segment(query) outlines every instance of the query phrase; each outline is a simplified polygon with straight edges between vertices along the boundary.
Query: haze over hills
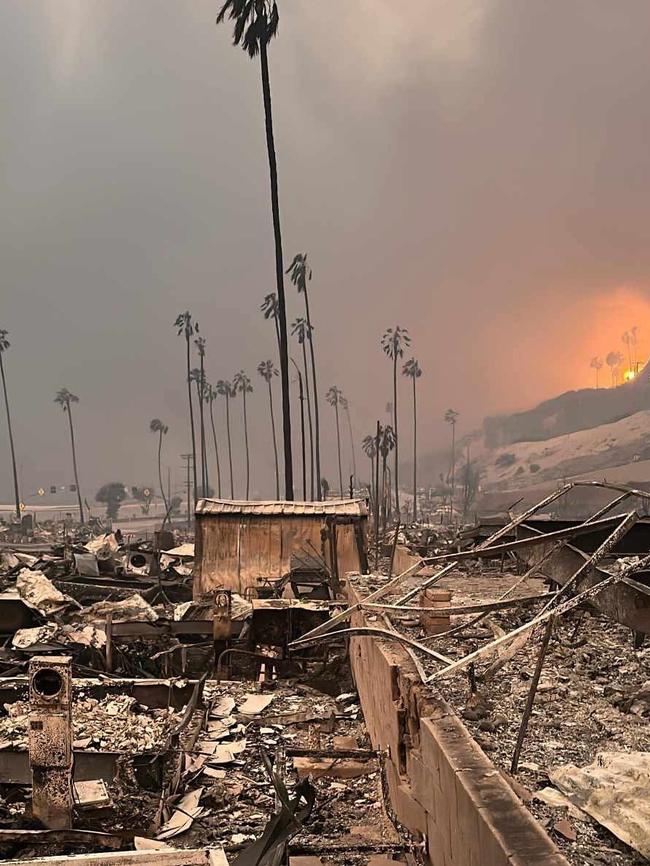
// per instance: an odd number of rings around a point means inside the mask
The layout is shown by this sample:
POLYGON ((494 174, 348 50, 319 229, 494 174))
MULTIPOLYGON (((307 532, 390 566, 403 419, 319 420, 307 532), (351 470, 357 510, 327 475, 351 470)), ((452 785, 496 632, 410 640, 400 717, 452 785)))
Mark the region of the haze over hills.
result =
MULTIPOLYGON (((469 453, 472 464, 480 473, 480 494, 476 502, 479 507, 500 507, 523 494, 531 501, 541 498, 545 491, 564 481, 580 479, 603 479, 642 486, 650 482, 650 363, 632 380, 617 387, 568 391, 524 411, 485 418, 482 428, 458 439, 456 454, 456 479, 460 478, 469 453)), ((449 447, 423 456, 420 473, 423 483, 437 486, 448 476, 452 453, 449 447)))

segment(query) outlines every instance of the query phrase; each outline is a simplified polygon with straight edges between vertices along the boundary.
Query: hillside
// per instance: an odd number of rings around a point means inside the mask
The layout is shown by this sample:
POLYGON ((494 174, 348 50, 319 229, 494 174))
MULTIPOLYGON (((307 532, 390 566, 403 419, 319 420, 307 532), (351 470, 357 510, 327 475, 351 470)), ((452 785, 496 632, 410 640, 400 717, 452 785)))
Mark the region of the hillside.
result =
POLYGON ((614 422, 540 441, 519 442, 499 448, 486 450, 479 457, 481 468, 481 484, 483 491, 510 490, 520 489, 546 482, 637 463, 640 471, 642 462, 650 459, 650 410, 644 410, 614 422))
POLYGON ((489 449, 520 442, 546 441, 561 435, 594 428, 617 421, 644 410, 650 410, 650 362, 634 380, 614 388, 584 389, 564 393, 523 412, 485 418, 483 425, 484 442, 489 449))

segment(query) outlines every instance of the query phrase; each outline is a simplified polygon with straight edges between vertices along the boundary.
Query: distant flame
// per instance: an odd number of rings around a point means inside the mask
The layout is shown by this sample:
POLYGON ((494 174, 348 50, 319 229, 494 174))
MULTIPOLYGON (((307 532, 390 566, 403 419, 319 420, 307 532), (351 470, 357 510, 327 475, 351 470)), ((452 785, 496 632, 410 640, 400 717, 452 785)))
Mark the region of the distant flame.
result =
POLYGON ((636 375, 636 371, 629 369, 624 372, 624 376, 623 377, 625 381, 630 381, 634 379, 636 375))

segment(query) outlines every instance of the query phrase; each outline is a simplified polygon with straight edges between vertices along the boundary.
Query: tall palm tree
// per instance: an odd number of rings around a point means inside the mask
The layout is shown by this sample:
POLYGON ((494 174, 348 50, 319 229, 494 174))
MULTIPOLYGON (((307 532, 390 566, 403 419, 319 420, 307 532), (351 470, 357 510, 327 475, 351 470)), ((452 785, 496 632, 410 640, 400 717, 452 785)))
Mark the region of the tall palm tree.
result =
POLYGON ((381 488, 381 492, 376 494, 381 497, 382 522, 385 531, 386 526, 388 509, 390 498, 390 491, 387 487, 387 460, 390 453, 396 446, 396 437, 393 429, 389 424, 379 428, 379 453, 382 459, 381 488))
POLYGON ((246 470, 246 500, 248 500, 250 495, 250 459, 248 433, 247 418, 247 405, 246 398, 247 394, 252 393, 253 389, 250 379, 242 369, 233 378, 233 385, 236 391, 242 393, 243 403, 243 416, 245 440, 246 470))
POLYGON ((610 351, 606 357, 606 364, 610 367, 611 375, 611 383, 613 388, 617 384, 618 378, 618 372, 620 365, 623 361, 623 357, 620 351, 610 351))
POLYGON ((399 359, 403 357, 405 347, 409 346, 411 341, 407 330, 397 325, 394 329, 388 328, 382 336, 381 343, 383 351, 393 361, 393 431, 395 439, 394 477, 396 508, 399 517, 400 511, 399 494, 398 465, 399 461, 398 450, 398 411, 397 388, 397 364, 399 359))
POLYGON ((348 399, 342 396, 339 402, 345 413, 347 421, 352 459, 352 470, 355 486, 357 482, 356 459, 355 448, 352 425, 349 403, 348 399))
POLYGON ((371 503, 375 501, 374 481, 375 475, 375 459, 377 455, 377 449, 376 436, 371 435, 365 436, 362 442, 362 448, 365 454, 369 459, 371 463, 371 468, 370 495, 371 503))
POLYGON ((451 430, 452 444, 451 451, 451 503, 452 515, 453 513, 453 508, 455 488, 455 465, 456 461, 455 446, 455 431, 457 420, 459 416, 458 412, 452 409, 448 409, 445 413, 444 418, 445 422, 451 425, 451 430))
POLYGON ((162 475, 162 471, 161 456, 163 436, 167 434, 168 430, 168 426, 163 423, 160 419, 156 418, 150 422, 150 431, 158 434, 157 462, 159 483, 164 505, 165 515, 168 515, 169 505, 165 492, 162 475))
POLYGON ((206 443, 204 411, 206 383, 205 366, 206 339, 200 335, 195 341, 200 361, 200 375, 197 385, 199 404, 200 426, 201 462, 201 476, 203 495, 206 496, 209 488, 209 478, 206 443))
POLYGON ((315 460, 317 482, 316 484, 317 496, 320 500, 321 492, 320 428, 319 417, 319 406, 315 357, 313 331, 311 320, 307 284, 312 278, 312 271, 307 262, 307 254, 298 253, 286 273, 291 273, 291 280, 299 292, 304 295, 310 354, 312 373, 314 420, 315 460))
POLYGON ((283 259, 276 155, 274 141, 270 83, 268 61, 268 47, 271 40, 277 35, 279 16, 276 0, 225 0, 217 17, 217 23, 223 22, 227 17, 234 22, 233 40, 235 45, 240 45, 252 59, 259 54, 270 179, 272 217, 274 234, 276 266, 276 279, 278 306, 278 321, 280 340, 280 368, 282 399, 285 484, 285 498, 293 501, 293 474, 289 374, 289 360, 283 259))
POLYGON ((600 388, 599 387, 599 372, 603 365, 603 360, 598 356, 594 356, 590 362, 590 367, 595 370, 596 382, 596 389, 600 388))
POLYGON ((627 347, 628 356, 629 364, 628 368, 631 372, 633 368, 632 354, 633 336, 627 331, 625 331, 622 336, 622 341, 627 347))
POLYGON ((265 296, 263 302, 260 307, 265 320, 270 320, 274 322, 276 337, 278 348, 278 354, 281 350, 280 347, 281 343, 279 325, 279 313, 278 302, 276 293, 270 293, 265 296))
POLYGON ((300 410, 301 430, 302 483, 303 495, 303 501, 307 501, 307 484, 306 480, 307 476, 306 467, 306 445, 304 407, 304 403, 305 399, 302 374, 298 365, 292 357, 291 361, 296 369, 298 378, 300 410))
POLYGON ((79 482, 77 465, 75 439, 71 405, 74 403, 79 403, 79 397, 73 394, 66 388, 63 388, 58 391, 54 402, 60 405, 64 413, 67 413, 69 425, 73 463, 73 467, 81 524, 85 523, 83 506, 79 482))
POLYGON ((312 407, 307 363, 306 344, 311 338, 311 328, 305 318, 299 317, 293 323, 291 329, 292 336, 296 336, 298 341, 302 348, 304 376, 306 394, 309 432, 310 456, 310 492, 311 500, 314 501, 314 433, 312 423, 312 407))
POLYGON ((226 422, 228 450, 230 485, 230 493, 231 499, 234 499, 234 486, 233 475, 232 452, 229 403, 230 399, 236 396, 236 391, 232 384, 227 380, 218 380, 216 387, 217 393, 225 398, 226 422))
POLYGON ((273 376, 278 376, 278 371, 271 360, 260 362, 257 368, 259 374, 266 382, 268 386, 270 414, 275 467, 276 493, 276 499, 279 499, 279 473, 278 454, 276 436, 274 413, 272 383, 273 376))
MULTIPOLYGON (((204 396, 207 384, 206 380, 205 371, 200 368, 193 368, 190 372, 190 381, 196 385, 197 401, 203 411, 204 396)), ((207 473, 207 454, 205 446, 205 436, 204 433, 200 436, 201 454, 201 471, 200 490, 201 496, 207 496, 209 491, 209 479, 207 473)), ((202 424, 204 430, 204 423, 200 421, 200 431, 202 424)))
POLYGON ((185 311, 177 316, 173 326, 177 328, 177 334, 184 336, 186 343, 186 379, 188 391, 189 416, 190 421, 192 464, 194 495, 194 500, 195 504, 197 500, 197 476, 196 453, 196 441, 192 394, 190 375, 191 361, 191 354, 190 341, 194 334, 199 332, 199 328, 198 323, 193 323, 192 316, 189 311, 185 311))
POLYGON ((217 487, 218 497, 221 498, 222 494, 218 441, 217 437, 213 411, 213 404, 220 392, 209 383, 206 383, 205 396, 205 401, 208 405, 209 409, 215 454, 217 474, 217 487))
POLYGON ((411 357, 404 365, 402 369, 403 375, 412 379, 413 393, 413 522, 417 521, 417 412, 416 389, 416 380, 422 375, 422 371, 417 360, 411 357))
POLYGON ((19 489, 16 459, 9 402, 6 381, 6 377, 4 365, 4 353, 11 347, 8 338, 9 331, 0 328, 0 372, 2 380, 8 431, 12 464, 16 515, 17 519, 21 519, 21 510, 20 506, 21 500, 19 489))
POLYGON ((343 395, 341 390, 336 386, 331 386, 327 392, 326 397, 327 402, 335 408, 337 439, 338 461, 339 483, 340 496, 343 497, 343 485, 342 476, 341 453, 340 431, 339 418, 339 406, 343 395))

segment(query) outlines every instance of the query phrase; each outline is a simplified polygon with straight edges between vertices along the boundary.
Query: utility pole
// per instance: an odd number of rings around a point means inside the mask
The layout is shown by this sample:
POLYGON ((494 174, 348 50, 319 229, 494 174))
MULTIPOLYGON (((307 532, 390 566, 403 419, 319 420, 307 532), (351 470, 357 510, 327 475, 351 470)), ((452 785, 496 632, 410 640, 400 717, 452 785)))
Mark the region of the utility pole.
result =
POLYGON ((186 477, 187 499, 187 525, 188 531, 191 527, 191 504, 192 500, 191 493, 191 475, 192 453, 188 454, 184 454, 180 455, 183 460, 186 461, 186 477))

